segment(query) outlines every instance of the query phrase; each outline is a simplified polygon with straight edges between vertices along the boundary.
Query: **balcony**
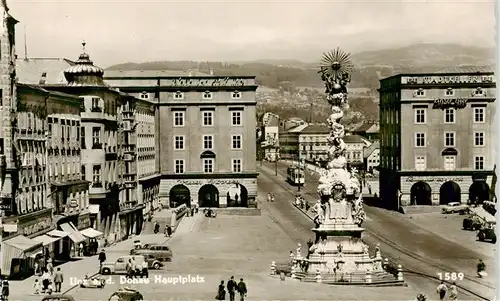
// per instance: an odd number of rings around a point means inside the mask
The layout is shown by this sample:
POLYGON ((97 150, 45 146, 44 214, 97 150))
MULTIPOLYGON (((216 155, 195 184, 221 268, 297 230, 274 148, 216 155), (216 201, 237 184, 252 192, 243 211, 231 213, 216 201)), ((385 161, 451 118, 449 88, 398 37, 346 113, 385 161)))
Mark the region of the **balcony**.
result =
POLYGON ((102 143, 95 143, 94 141, 92 148, 92 149, 96 150, 94 149, 102 149, 103 147, 102 143))

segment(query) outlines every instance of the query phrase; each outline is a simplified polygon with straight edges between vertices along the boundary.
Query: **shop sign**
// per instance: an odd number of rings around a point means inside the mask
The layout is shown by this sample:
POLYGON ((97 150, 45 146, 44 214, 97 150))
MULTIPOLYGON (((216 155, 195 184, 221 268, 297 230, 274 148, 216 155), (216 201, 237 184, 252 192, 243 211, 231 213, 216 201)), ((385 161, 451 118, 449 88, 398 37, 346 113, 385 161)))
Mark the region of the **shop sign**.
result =
POLYGON ((77 227, 79 231, 80 230, 85 229, 90 227, 90 215, 88 214, 84 214, 86 215, 80 215, 78 218, 78 223, 77 227))
POLYGON ((227 77, 223 78, 192 78, 186 77, 188 78, 181 78, 167 81, 161 84, 162 86, 173 87, 241 87, 247 85, 248 79, 238 78, 231 78, 227 77))
POLYGON ((27 236, 34 234, 49 228, 52 226, 52 221, 51 217, 38 217, 40 218, 36 218, 35 223, 31 224, 23 225, 22 224, 19 226, 20 230, 19 232, 24 235, 27 236))
POLYGON ((415 177, 408 177, 407 179, 406 177, 406 182, 420 182, 418 181, 427 182, 446 182, 450 181, 457 182, 463 182, 464 180, 464 178, 452 178, 432 177, 422 177, 424 178, 419 177, 413 178, 415 177))
POLYGON ((238 182, 234 180, 220 180, 208 179, 206 180, 181 180, 176 183, 184 185, 188 186, 191 185, 202 185, 206 184, 219 185, 230 185, 235 184, 238 182))
POLYGON ((436 109, 454 108, 458 109, 465 108, 467 105, 467 98, 435 98, 433 104, 433 108, 436 109))
POLYGON ((475 75, 477 76, 461 75, 461 76, 457 75, 455 76, 426 76, 406 77, 402 77, 401 82, 403 84, 412 84, 416 85, 427 84, 460 84, 483 83, 494 83, 494 76, 489 75, 487 76, 475 75))

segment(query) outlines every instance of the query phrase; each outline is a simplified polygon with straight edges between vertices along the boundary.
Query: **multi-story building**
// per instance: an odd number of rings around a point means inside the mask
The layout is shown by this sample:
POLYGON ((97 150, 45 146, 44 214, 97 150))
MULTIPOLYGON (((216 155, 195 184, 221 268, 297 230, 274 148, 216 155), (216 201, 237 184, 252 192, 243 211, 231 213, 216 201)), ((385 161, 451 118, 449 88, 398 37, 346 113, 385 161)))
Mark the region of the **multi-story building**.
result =
POLYGON ((364 148, 371 144, 369 141, 358 135, 347 135, 343 137, 343 140, 346 145, 345 153, 344 154, 349 165, 355 167, 359 169, 364 167, 364 161, 363 152, 364 148))
POLYGON ((275 114, 271 113, 265 113, 262 119, 262 130, 263 138, 261 144, 261 146, 264 151, 264 158, 269 161, 273 162, 278 159, 279 141, 279 116, 275 114))
MULTIPOLYGON (((142 99, 153 99, 157 108, 155 117, 156 145, 155 156, 158 169, 156 177, 161 179, 159 193, 162 204, 173 207, 184 203, 197 202, 201 207, 254 206, 257 193, 256 170, 256 120, 255 77, 248 76, 234 77, 225 77, 209 75, 197 76, 175 72, 110 71, 105 73, 105 79, 108 84, 142 99)), ((155 181, 155 174, 147 180, 155 181)))
POLYGON ((381 132, 380 149, 380 195, 384 206, 397 209, 400 205, 420 205, 443 204, 454 201, 463 202, 470 200, 484 201, 490 199, 490 188, 493 174, 495 158, 495 142, 492 128, 493 118, 496 110, 495 101, 496 79, 493 68, 473 67, 463 68, 459 67, 428 74, 400 74, 381 80, 380 95, 380 128, 381 132))
POLYGON ((302 124, 285 131, 279 132, 280 157, 295 160, 304 160, 317 163, 323 162, 327 159, 328 147, 327 139, 330 131, 326 125, 322 124, 302 124))
POLYGON ((370 145, 364 148, 363 152, 364 164, 364 170, 370 173, 371 173, 378 168, 380 161, 380 143, 379 141, 375 141, 370 145))
POLYGON ((360 126, 351 132, 354 134, 359 135, 371 141, 379 140, 379 136, 380 126, 378 121, 370 120, 365 122, 360 126))

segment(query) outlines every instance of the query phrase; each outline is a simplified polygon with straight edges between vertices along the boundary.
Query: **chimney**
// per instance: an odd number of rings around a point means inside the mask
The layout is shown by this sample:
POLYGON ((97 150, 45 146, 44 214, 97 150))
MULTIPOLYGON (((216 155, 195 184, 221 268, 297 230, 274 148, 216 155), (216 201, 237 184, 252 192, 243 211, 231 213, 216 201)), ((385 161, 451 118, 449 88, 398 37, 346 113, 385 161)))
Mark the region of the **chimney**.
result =
POLYGON ((213 69, 211 68, 210 67, 209 73, 210 75, 214 75, 213 69))

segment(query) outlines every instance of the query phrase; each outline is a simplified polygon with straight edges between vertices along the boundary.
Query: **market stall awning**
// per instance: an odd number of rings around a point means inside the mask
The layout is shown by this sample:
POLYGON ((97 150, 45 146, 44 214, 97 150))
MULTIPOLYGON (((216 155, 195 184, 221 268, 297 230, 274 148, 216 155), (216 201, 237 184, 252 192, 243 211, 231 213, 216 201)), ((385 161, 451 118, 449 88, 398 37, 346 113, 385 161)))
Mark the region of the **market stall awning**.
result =
POLYGON ((68 233, 70 238, 73 242, 77 244, 81 242, 85 241, 86 238, 79 232, 73 224, 72 222, 68 222, 70 223, 65 223, 60 225, 60 226, 63 231, 68 233))
POLYGON ((63 231, 57 230, 53 230, 47 233, 45 234, 49 236, 50 236, 63 238, 69 236, 69 233, 63 231))
POLYGON ((38 249, 42 247, 42 243, 34 240, 22 235, 19 235, 12 238, 5 240, 4 243, 11 247, 16 249, 23 253, 30 251, 34 249, 38 249))
POLYGON ((80 231, 80 233, 86 237, 91 238, 95 238, 103 235, 103 233, 92 228, 87 228, 85 229, 80 231))
POLYGON ((44 234, 33 238, 33 240, 40 242, 45 246, 49 245, 63 238, 64 237, 54 237, 47 235, 44 234))

